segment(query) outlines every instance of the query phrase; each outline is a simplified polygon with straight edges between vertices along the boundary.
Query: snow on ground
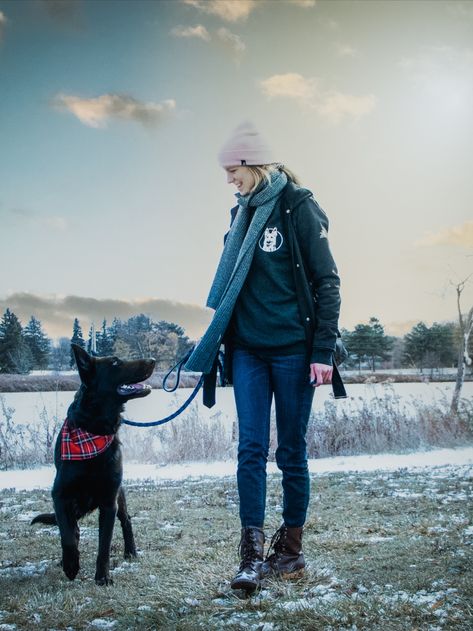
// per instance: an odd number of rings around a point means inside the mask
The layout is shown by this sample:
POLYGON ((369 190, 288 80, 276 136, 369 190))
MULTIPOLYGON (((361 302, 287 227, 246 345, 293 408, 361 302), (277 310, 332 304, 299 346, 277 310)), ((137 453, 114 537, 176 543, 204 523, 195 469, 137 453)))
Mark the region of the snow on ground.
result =
MULTIPOLYGON (((442 449, 404 454, 384 454, 335 457, 309 460, 309 469, 312 474, 319 474, 354 471, 365 472, 380 470, 390 471, 405 468, 426 468, 450 465, 456 466, 467 465, 473 470, 473 446, 455 449, 442 449)), ((221 462, 195 462, 162 466, 150 464, 124 463, 124 479, 129 481, 140 480, 149 480, 157 482, 169 480, 180 480, 188 478, 234 476, 236 472, 236 461, 225 461, 221 462)), ((18 490, 31 490, 37 488, 49 489, 52 485, 54 477, 54 466, 34 469, 0 471, 0 489, 16 488, 18 490)), ((276 463, 270 462, 268 466, 268 473, 274 473, 278 471, 276 463)))

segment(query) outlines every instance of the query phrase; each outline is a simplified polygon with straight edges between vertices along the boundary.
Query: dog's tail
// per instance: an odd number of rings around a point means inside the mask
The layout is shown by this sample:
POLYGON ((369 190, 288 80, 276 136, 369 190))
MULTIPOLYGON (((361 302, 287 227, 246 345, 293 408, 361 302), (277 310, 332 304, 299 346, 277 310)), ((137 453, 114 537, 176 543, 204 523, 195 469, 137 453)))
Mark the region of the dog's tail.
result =
POLYGON ((44 514, 40 514, 33 518, 30 525, 32 525, 36 523, 41 523, 51 525, 57 525, 57 522, 55 513, 46 513, 44 514))

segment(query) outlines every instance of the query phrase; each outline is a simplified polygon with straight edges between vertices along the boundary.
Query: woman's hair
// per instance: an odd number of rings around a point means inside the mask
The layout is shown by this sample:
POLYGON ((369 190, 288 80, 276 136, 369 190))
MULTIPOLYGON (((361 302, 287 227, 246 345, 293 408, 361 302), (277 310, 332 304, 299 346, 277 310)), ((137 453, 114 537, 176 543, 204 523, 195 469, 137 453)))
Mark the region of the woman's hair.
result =
POLYGON ((301 185, 299 178, 283 164, 279 163, 271 163, 273 164, 260 165, 256 166, 252 165, 247 165, 247 167, 251 172, 255 180, 255 184, 250 192, 253 192, 265 179, 268 184, 271 182, 270 173, 276 170, 284 172, 289 180, 293 181, 296 185, 301 185))

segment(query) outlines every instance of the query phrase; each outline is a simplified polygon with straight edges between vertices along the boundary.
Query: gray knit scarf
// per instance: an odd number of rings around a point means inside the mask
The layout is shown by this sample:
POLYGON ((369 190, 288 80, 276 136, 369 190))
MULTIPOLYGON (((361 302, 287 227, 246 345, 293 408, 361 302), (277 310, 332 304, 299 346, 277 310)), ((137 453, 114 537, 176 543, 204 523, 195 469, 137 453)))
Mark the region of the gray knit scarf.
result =
POLYGON ((271 172, 271 183, 251 194, 245 195, 237 194, 239 208, 227 238, 224 248, 207 301, 207 306, 216 309, 213 318, 205 333, 191 355, 185 366, 186 370, 209 373, 220 346, 222 337, 229 323, 236 301, 249 271, 256 245, 261 235, 263 229, 273 210, 280 193, 287 183, 287 177, 284 172, 277 170, 271 172), (250 222, 249 204, 257 208, 250 222))

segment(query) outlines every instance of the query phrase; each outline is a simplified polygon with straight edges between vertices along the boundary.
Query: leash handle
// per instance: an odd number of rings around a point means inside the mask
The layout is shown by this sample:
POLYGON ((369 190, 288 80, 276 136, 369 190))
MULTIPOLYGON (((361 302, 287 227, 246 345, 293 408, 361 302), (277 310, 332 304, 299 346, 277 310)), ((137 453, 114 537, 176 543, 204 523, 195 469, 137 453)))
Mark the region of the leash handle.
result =
POLYGON ((195 347, 192 347, 192 349, 168 371, 164 377, 162 383, 162 387, 166 392, 171 393, 175 391, 178 388, 180 380, 180 376, 183 365, 187 362, 195 347), (176 382, 172 388, 168 389, 166 386, 167 381, 170 376, 176 369, 177 368, 176 382))

